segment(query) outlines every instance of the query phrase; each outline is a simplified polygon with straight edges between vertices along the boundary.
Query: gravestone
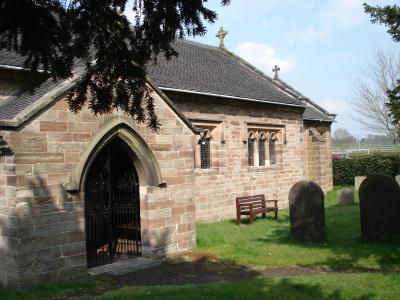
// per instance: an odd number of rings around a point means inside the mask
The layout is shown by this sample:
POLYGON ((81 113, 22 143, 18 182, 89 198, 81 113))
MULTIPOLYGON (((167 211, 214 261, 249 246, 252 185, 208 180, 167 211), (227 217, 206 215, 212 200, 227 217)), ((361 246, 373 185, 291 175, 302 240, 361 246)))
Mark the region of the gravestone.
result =
POLYGON ((355 179, 354 187, 356 191, 358 191, 361 184, 366 178, 366 176, 356 176, 355 179))
POLYGON ((350 188, 345 188, 338 190, 337 193, 338 204, 341 206, 353 205, 354 203, 354 194, 352 189, 350 188))
POLYGON ((325 219, 324 202, 324 195, 322 189, 315 183, 311 181, 299 181, 291 189, 289 193, 290 223, 291 227, 290 232, 293 239, 306 241, 321 241, 326 239, 325 219))
POLYGON ((400 185, 400 175, 398 175, 396 176, 395 177, 396 182, 400 185))
POLYGON ((361 185, 359 190, 360 206, 361 232, 363 238, 373 240, 396 240, 400 239, 400 185, 392 178, 385 175, 371 175, 366 178, 361 185))

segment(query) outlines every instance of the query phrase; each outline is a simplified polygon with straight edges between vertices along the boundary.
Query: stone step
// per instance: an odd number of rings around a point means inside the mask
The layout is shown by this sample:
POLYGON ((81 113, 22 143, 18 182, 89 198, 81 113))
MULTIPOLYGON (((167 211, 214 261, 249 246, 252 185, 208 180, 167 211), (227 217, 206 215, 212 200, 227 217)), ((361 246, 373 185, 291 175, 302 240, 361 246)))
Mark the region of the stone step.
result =
POLYGON ((113 263, 90 268, 87 270, 87 274, 93 276, 103 274, 118 275, 122 275, 135 272, 139 270, 145 269, 159 265, 161 261, 152 259, 140 257, 136 257, 134 258, 122 258, 113 263))

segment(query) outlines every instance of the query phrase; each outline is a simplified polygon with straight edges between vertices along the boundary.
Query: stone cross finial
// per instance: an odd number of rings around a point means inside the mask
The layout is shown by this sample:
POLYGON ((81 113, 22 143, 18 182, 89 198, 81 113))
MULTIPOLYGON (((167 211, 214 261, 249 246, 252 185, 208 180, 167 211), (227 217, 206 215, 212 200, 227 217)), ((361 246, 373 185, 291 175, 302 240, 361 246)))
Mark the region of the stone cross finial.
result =
POLYGON ((226 31, 225 31, 223 27, 220 27, 220 28, 217 34, 216 35, 220 40, 220 42, 219 47, 221 48, 225 48, 224 44, 224 40, 225 36, 229 33, 226 31))
POLYGON ((279 66, 277 65, 276 64, 272 70, 274 73, 274 79, 278 79, 279 78, 279 74, 278 73, 280 70, 279 66))

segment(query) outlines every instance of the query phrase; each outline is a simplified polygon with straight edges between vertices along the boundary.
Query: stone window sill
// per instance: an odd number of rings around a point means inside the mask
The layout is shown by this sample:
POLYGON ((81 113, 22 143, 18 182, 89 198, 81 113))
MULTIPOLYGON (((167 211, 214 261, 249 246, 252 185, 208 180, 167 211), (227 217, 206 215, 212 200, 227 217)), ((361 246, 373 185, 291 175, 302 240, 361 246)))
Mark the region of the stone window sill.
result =
POLYGON ((278 164, 274 165, 262 166, 248 166, 248 171, 262 171, 266 170, 275 169, 282 167, 282 165, 278 164))
POLYGON ((195 168, 194 173, 197 174, 219 174, 219 168, 209 168, 207 169, 195 168))

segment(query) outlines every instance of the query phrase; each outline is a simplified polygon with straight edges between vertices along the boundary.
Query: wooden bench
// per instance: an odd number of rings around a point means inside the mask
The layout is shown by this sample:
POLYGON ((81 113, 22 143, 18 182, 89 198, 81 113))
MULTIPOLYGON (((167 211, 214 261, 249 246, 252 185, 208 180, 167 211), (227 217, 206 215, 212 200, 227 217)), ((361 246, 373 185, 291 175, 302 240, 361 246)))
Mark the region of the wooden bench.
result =
POLYGON ((267 212, 273 211, 275 214, 275 218, 277 218, 278 211, 277 200, 265 200, 264 193, 259 195, 249 196, 237 197, 236 200, 237 222, 238 226, 241 222, 241 215, 249 215, 250 221, 250 225, 253 221, 254 217, 258 214, 262 214, 263 217, 265 217, 267 212), (267 206, 268 203, 273 203, 274 206, 267 206))

